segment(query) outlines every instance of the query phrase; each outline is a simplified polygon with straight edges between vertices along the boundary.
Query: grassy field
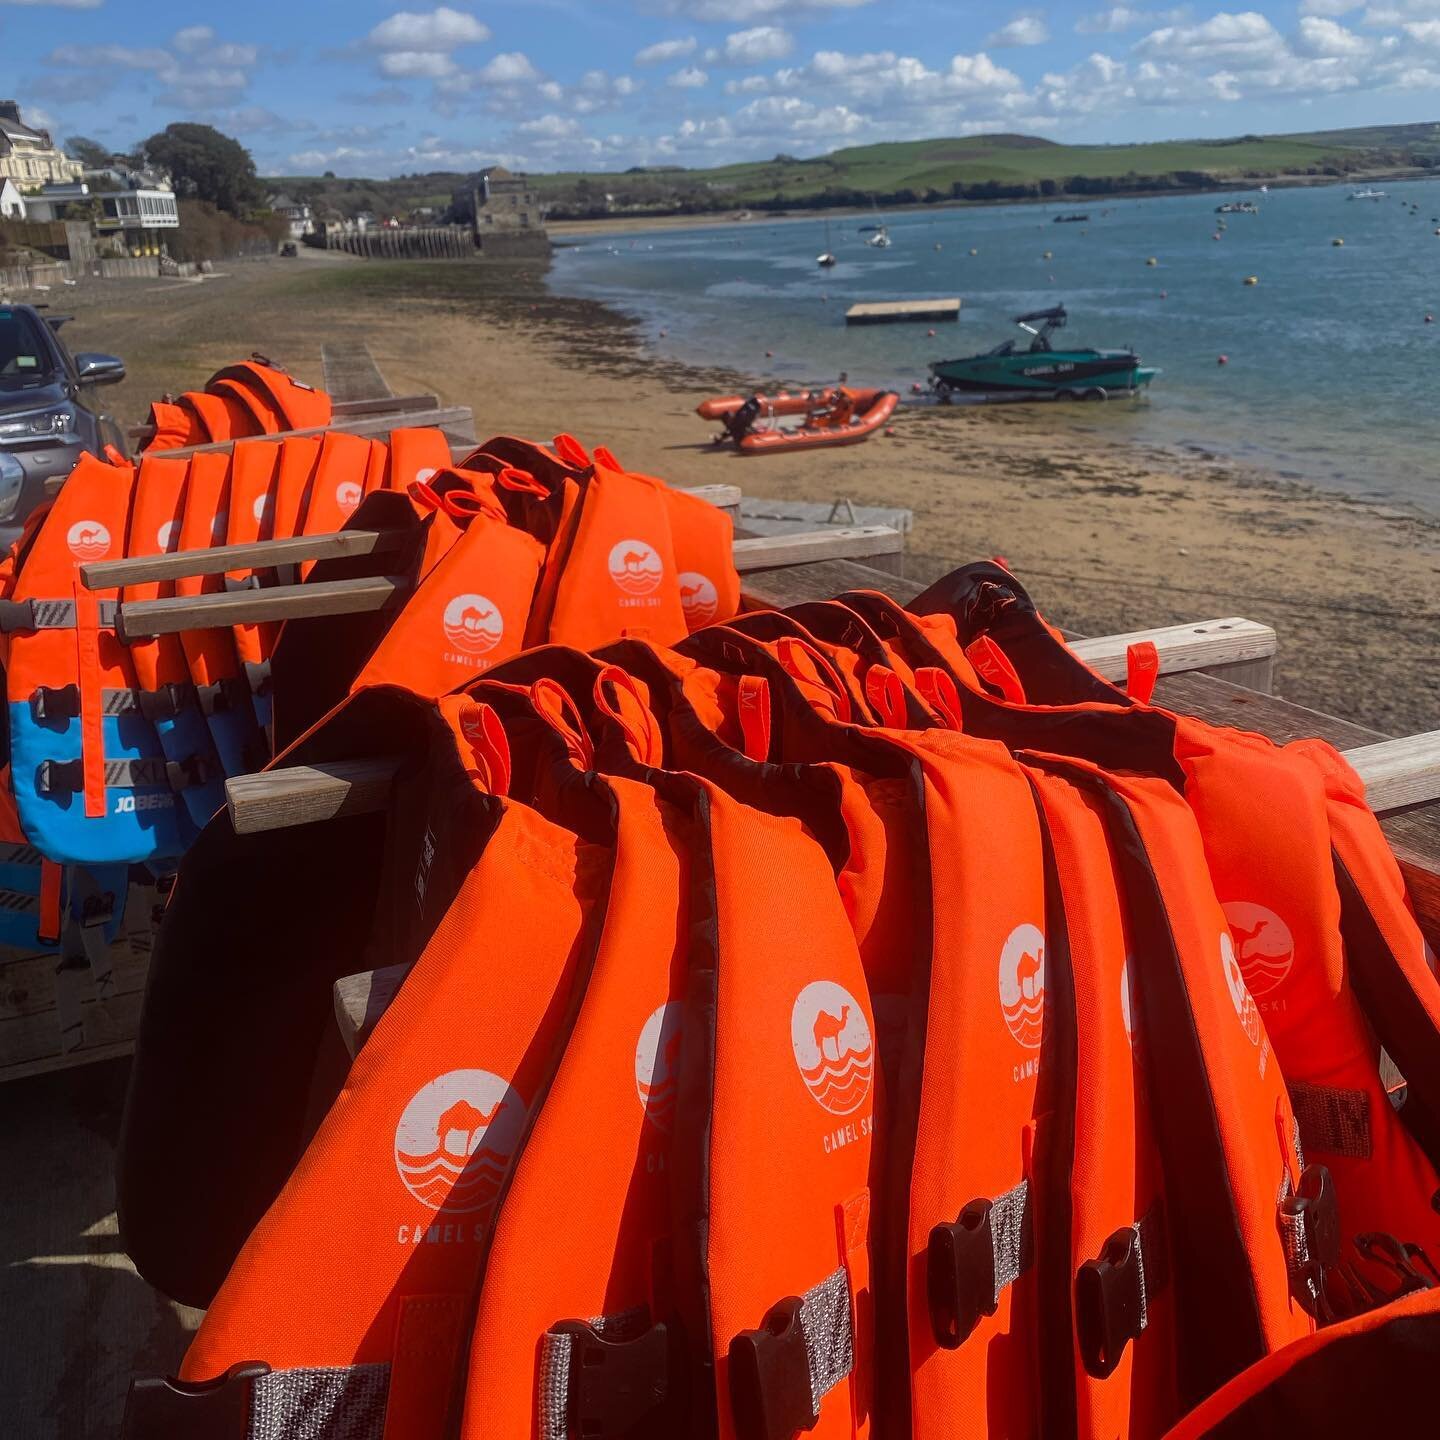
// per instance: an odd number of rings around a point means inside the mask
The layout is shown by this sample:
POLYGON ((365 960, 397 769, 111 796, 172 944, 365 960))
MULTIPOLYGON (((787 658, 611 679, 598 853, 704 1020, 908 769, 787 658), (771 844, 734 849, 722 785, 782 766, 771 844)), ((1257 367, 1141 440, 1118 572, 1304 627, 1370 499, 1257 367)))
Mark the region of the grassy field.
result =
MULTIPOLYGON (((638 168, 622 172, 566 172, 532 175, 532 181, 555 218, 583 218, 616 213, 703 213, 748 208, 781 209, 876 202, 886 204, 962 199, 1012 199, 1164 189, 1190 189, 1248 179, 1261 180, 1290 175, 1338 178, 1352 172, 1440 165, 1440 126, 1426 124, 1287 135, 1073 147, 1030 136, 1000 134, 849 147, 807 160, 787 156, 702 170, 677 167, 638 168)), ((364 210, 404 216, 420 205, 442 209, 463 177, 441 173, 377 180, 277 176, 266 183, 347 215, 364 210)))

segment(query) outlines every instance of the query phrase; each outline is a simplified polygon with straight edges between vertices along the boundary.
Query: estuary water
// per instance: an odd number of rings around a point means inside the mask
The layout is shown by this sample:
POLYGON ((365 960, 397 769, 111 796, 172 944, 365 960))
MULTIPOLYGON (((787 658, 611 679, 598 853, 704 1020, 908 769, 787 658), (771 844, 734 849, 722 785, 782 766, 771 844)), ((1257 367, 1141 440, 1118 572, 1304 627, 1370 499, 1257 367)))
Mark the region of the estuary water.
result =
MULTIPOLYGON (((833 380, 843 369, 855 384, 885 384, 909 394, 931 360, 973 354, 1020 333, 1010 324, 1014 315, 1063 302, 1071 319, 1056 345, 1136 346, 1144 363, 1162 369, 1146 401, 1083 407, 1085 421, 1151 444, 1183 446, 1237 458, 1290 478, 1440 516, 1440 184, 1440 180, 1385 185, 1384 200, 1353 200, 1350 186, 908 212, 829 219, 828 244, 840 263, 823 271, 814 262, 827 243, 827 223, 816 217, 591 237, 557 250, 549 281, 556 292, 600 299, 636 317, 657 356, 807 381, 833 380), (960 296, 960 322, 937 325, 844 326, 844 310, 855 301, 960 296), (889 249, 868 248, 860 226, 885 222, 893 242, 889 249), (1217 216, 1215 206, 1232 199, 1254 200, 1260 213, 1217 216), (1054 223, 1060 213, 1088 213, 1085 223, 1054 223)), ((1037 439, 1052 446, 1056 429, 1037 425, 1037 439)))

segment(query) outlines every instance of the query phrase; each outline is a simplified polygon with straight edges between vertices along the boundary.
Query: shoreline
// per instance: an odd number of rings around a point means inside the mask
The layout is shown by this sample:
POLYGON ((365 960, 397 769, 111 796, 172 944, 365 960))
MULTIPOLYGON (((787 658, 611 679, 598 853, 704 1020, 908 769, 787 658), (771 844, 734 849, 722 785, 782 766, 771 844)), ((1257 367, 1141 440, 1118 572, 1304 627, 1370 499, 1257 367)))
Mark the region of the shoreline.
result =
MULTIPOLYGON (((1396 184, 1435 179, 1438 172, 1405 167, 1396 169, 1364 171, 1341 177, 1291 174, 1202 187, 1180 187, 1092 194, 1058 193, 1052 196, 1028 196, 978 200, 950 199, 889 205, 879 212, 882 216, 957 210, 981 210, 1006 206, 1051 206, 1064 210, 1160 198, 1258 192, 1263 184, 1272 190, 1353 186, 1381 182, 1396 184)), ((586 219, 546 220, 546 230, 552 239, 559 237, 562 243, 592 235, 643 233, 648 230, 676 230, 848 219, 873 216, 875 211, 859 204, 777 210, 750 210, 745 207, 706 213, 629 214, 586 219)))
POLYGON ((666 362, 648 351, 638 324, 600 302, 553 294, 539 265, 408 262, 302 266, 270 261, 237 268, 230 279, 177 289, 122 281, 83 287, 67 295, 77 346, 115 350, 129 361, 132 378, 114 392, 116 413, 131 424, 161 391, 185 389, 252 348, 274 355, 307 381, 320 382, 319 344, 332 336, 364 338, 395 393, 434 389, 445 402, 473 405, 479 434, 552 435, 565 429, 589 446, 607 443, 627 465, 681 484, 734 483, 748 496, 903 506, 915 512, 906 569, 923 580, 970 560, 1002 553, 1054 622, 1090 635, 1236 615, 1273 624, 1279 633, 1276 693, 1395 735, 1440 727, 1440 668, 1433 663, 1440 620, 1440 522, 1326 491, 1215 455, 1176 453, 1126 435, 1122 417, 1089 417, 1078 407, 901 407, 891 436, 816 454, 743 457, 710 442, 712 428, 692 413, 698 400, 756 382, 733 369, 666 362))

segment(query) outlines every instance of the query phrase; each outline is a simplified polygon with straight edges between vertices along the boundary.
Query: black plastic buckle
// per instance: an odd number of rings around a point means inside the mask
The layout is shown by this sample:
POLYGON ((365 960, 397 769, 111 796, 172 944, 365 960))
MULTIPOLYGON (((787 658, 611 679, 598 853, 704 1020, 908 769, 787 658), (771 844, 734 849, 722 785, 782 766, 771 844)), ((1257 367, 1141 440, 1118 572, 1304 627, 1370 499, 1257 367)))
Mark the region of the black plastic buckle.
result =
POLYGON ((1297 1225, 1304 1240, 1307 1264, 1294 1278, 1292 1290, 1298 1303, 1316 1318, 1329 1319, 1329 1307, 1325 1295, 1325 1273, 1338 1265, 1342 1251, 1337 1199, 1331 1174, 1323 1164, 1311 1164, 1302 1171, 1294 1191, 1282 1200, 1280 1210, 1287 1220, 1297 1225))
POLYGON ((177 793, 185 789, 202 785, 207 782, 209 769, 204 757, 198 754, 193 754, 179 761, 170 760, 165 763, 166 781, 171 791, 177 793))
POLYGON ((1081 1357, 1087 1373, 1100 1380, 1109 1376, 1118 1365, 1127 1343, 1140 1335, 1143 1322, 1143 1258, 1139 1236, 1134 1226, 1126 1226, 1113 1233, 1105 1242, 1099 1258, 1084 1262, 1076 1277, 1076 1323, 1081 1357))
POLYGON ((248 703, 248 686, 236 677, 227 677, 211 684, 197 687, 197 695, 202 712, 207 716, 229 713, 248 703))
POLYGON ((66 761, 43 760, 36 768, 36 787, 39 794, 60 796, 74 794, 84 788, 84 769, 82 759, 66 761))
POLYGON ((257 662, 245 661, 243 667, 251 693, 257 697, 269 696, 272 687, 270 661, 257 662))
POLYGON ((630 1339, 613 1339, 600 1335, 590 1323, 566 1320, 552 1327, 552 1333, 571 1336, 567 1417, 571 1434, 594 1440, 663 1440, 675 1432, 669 1420, 672 1397, 670 1345, 665 1324, 655 1324, 630 1339))
POLYGON ((130 1382, 119 1440, 246 1440, 250 1426, 251 1404, 254 1381, 271 1370, 264 1362, 244 1362, 231 1366, 220 1378, 202 1382, 185 1382, 169 1377, 142 1377, 130 1382))
POLYGON ((1424 1289, 1436 1288, 1436 1281, 1418 1270, 1412 1261, 1418 1257, 1434 1274, 1434 1268, 1419 1246, 1399 1241, 1395 1236, 1385 1232, 1358 1234, 1355 1239, 1356 1248, 1366 1260, 1388 1268, 1398 1279, 1398 1288, 1384 1297, 1388 1301, 1424 1289))
POLYGON ((33 601, 0 600, 0 633, 9 633, 20 630, 32 630, 36 629, 33 601))
POLYGON ((259 576, 252 573, 241 577, 237 577, 227 573, 224 577, 223 588, 228 593, 242 593, 250 591, 257 591, 261 588, 259 576))
POLYGON ((953 1224, 939 1224, 931 1230, 927 1251, 927 1292, 932 1331, 937 1344, 944 1349, 956 1349, 968 1338, 983 1317, 995 1314, 998 1307, 995 1282, 995 1249, 992 1225, 992 1203, 988 1198, 969 1201, 953 1224))
POLYGON ((739 1332, 732 1341, 729 1352, 732 1397, 737 1421, 737 1432, 752 1440, 789 1440, 798 1432, 810 1432, 818 1422, 813 1398, 809 1354, 800 1318, 802 1299, 792 1296, 779 1301, 766 1314, 759 1329, 739 1332))
POLYGON ((174 718, 189 704, 191 693, 190 685, 167 683, 156 690, 139 692, 139 704, 142 715, 152 723, 157 720, 174 718))
POLYGON ((86 895, 81 904, 79 921, 82 928, 91 928, 106 925, 114 918, 116 910, 116 896, 111 892, 86 895))
POLYGON ((80 694, 78 685, 69 684, 61 687, 37 686, 30 696, 30 705, 34 719, 38 723, 53 719, 72 719, 80 715, 80 694))

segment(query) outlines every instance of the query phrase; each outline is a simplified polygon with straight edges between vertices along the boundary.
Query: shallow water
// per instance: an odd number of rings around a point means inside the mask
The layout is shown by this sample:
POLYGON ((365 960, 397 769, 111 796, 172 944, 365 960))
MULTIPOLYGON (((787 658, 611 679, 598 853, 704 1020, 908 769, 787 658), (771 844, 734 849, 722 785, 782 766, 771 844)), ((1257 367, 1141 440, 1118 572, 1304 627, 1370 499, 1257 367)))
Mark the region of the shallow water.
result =
POLYGON ((831 219, 828 241, 840 264, 822 272, 814 260, 827 241, 823 219, 601 236, 558 250, 549 280, 557 292, 605 300, 636 316, 657 355, 736 368, 751 374, 826 381, 845 369, 855 383, 884 383, 907 392, 933 359, 973 354, 1020 333, 1009 324, 1016 313, 1064 302, 1071 316, 1064 340, 1077 345, 1136 346, 1144 363, 1162 368, 1147 402, 1075 407, 1073 423, 1158 444, 1198 447, 1367 499, 1397 503, 1440 515, 1440 416, 1435 395, 1440 339, 1440 189, 1440 180, 1388 185, 1385 201, 1351 201, 1347 186, 1072 204, 910 212, 885 218, 894 244, 887 250, 868 249, 858 229, 869 217, 831 219), (856 301, 959 295, 964 300, 959 324, 879 326, 846 328, 842 313, 856 301), (1254 199, 1262 213, 1217 217, 1214 206, 1229 198, 1254 199), (1086 224, 1054 224, 1054 213, 1089 212, 1086 224))

